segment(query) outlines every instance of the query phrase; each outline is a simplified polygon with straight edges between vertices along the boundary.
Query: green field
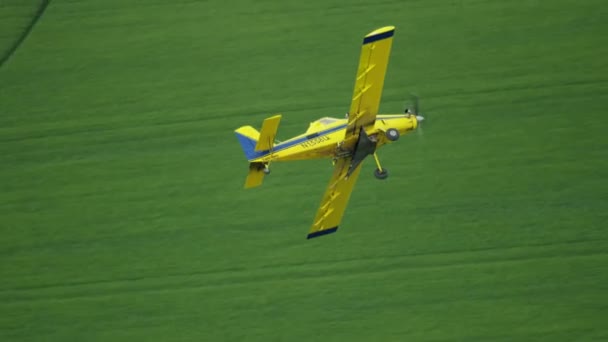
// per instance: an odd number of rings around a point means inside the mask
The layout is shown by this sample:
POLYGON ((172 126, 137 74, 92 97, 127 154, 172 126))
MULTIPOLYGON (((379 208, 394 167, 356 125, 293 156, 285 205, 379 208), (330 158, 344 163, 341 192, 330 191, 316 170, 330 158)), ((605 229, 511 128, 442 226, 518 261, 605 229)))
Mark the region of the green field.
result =
MULTIPOLYGON (((28 36, 0 71, 0 341, 608 341, 608 178, 608 7, 604 1, 392 0, 231 1, 53 0, 28 36), (304 132, 311 121, 323 116, 343 117, 350 103, 362 36, 385 24, 397 27, 380 111, 401 112, 410 92, 418 93, 427 121, 422 134, 413 133, 380 151, 380 158, 392 175, 384 182, 373 178, 374 162, 367 159, 338 233, 307 241, 306 236, 333 167, 328 160, 276 163, 261 189, 243 190, 248 165, 232 130, 247 123, 259 127, 265 117, 282 112, 279 140, 304 132)), ((41 1, 9 1, 0 5, 1 53, 18 37, 41 1)))

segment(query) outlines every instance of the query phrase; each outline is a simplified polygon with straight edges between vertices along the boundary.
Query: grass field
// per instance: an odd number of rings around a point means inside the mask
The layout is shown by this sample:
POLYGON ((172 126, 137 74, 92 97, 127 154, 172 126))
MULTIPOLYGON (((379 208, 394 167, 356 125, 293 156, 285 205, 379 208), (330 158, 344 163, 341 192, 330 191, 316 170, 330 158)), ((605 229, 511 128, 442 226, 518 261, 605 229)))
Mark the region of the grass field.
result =
MULTIPOLYGON (((0 341, 608 341, 608 115, 608 22, 605 1, 498 1, 482 0, 374 1, 131 1, 53 0, 29 36, 0 70, 0 341), (302 133, 311 121, 323 116, 342 116, 349 106, 362 36, 383 25, 397 26, 381 109, 385 113, 401 112, 409 92, 417 92, 428 121, 423 135, 412 134, 381 150, 380 157, 392 176, 382 182, 373 179, 373 163, 366 161, 339 232, 313 241, 305 238, 332 170, 328 160, 277 164, 261 189, 242 190, 248 166, 232 130, 247 123, 257 126, 270 114, 283 113, 279 139, 302 133)), ((0 6, 1 25, 20 33, 25 6, 0 6)), ((7 29, 0 43, 13 42, 7 29)))

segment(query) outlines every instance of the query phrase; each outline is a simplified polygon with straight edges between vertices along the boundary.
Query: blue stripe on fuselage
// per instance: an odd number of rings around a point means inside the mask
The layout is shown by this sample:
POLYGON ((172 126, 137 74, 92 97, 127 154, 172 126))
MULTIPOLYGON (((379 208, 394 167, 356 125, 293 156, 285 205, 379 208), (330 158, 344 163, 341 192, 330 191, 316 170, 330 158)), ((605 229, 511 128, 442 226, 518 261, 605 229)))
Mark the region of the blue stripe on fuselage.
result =
MULTIPOLYGON (((329 134, 345 128, 347 124, 343 124, 320 132, 314 136, 312 134, 299 138, 281 143, 273 147, 273 153, 283 150, 287 149, 305 141, 329 134)), ((256 154, 255 158, 259 158, 264 156, 271 152, 269 150, 261 151, 254 153, 256 154)))
MULTIPOLYGON (((309 134, 303 137, 297 139, 286 141, 275 146, 272 153, 287 149, 305 141, 329 134, 345 128, 348 124, 343 124, 313 134, 309 134)), ((253 152, 252 156, 249 160, 260 158, 270 153, 270 150, 264 150, 266 151, 253 152)), ((402 118, 405 116, 393 116, 391 117, 378 117, 377 120, 388 120, 402 118)))

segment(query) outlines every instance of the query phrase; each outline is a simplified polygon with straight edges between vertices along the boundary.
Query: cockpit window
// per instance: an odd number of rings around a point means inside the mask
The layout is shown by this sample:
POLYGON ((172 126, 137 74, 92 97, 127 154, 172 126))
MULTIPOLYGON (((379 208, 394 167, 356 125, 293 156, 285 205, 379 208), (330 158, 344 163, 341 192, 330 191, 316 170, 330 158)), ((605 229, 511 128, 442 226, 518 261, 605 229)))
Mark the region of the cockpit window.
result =
POLYGON ((326 117, 318 120, 321 124, 326 125, 333 123, 337 121, 337 119, 333 118, 326 117))

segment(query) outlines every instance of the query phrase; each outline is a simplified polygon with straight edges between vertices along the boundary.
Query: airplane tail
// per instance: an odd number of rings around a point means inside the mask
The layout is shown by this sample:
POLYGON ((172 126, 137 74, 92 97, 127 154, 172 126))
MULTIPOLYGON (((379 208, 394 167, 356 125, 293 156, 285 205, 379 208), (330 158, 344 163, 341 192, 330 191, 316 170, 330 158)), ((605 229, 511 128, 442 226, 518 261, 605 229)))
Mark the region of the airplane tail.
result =
POLYGON ((246 157, 249 162, 249 172, 245 184, 245 188, 250 188, 258 186, 262 184, 265 175, 268 171, 266 163, 259 161, 253 161, 271 153, 274 145, 276 134, 281 117, 281 115, 275 115, 275 116, 265 119, 260 132, 250 126, 243 126, 234 131, 241 145, 246 157))
POLYGON ((235 130, 236 135, 246 156, 247 160, 252 160, 258 158, 258 153, 256 153, 255 148, 259 140, 260 133, 254 128, 250 126, 244 126, 235 130))

